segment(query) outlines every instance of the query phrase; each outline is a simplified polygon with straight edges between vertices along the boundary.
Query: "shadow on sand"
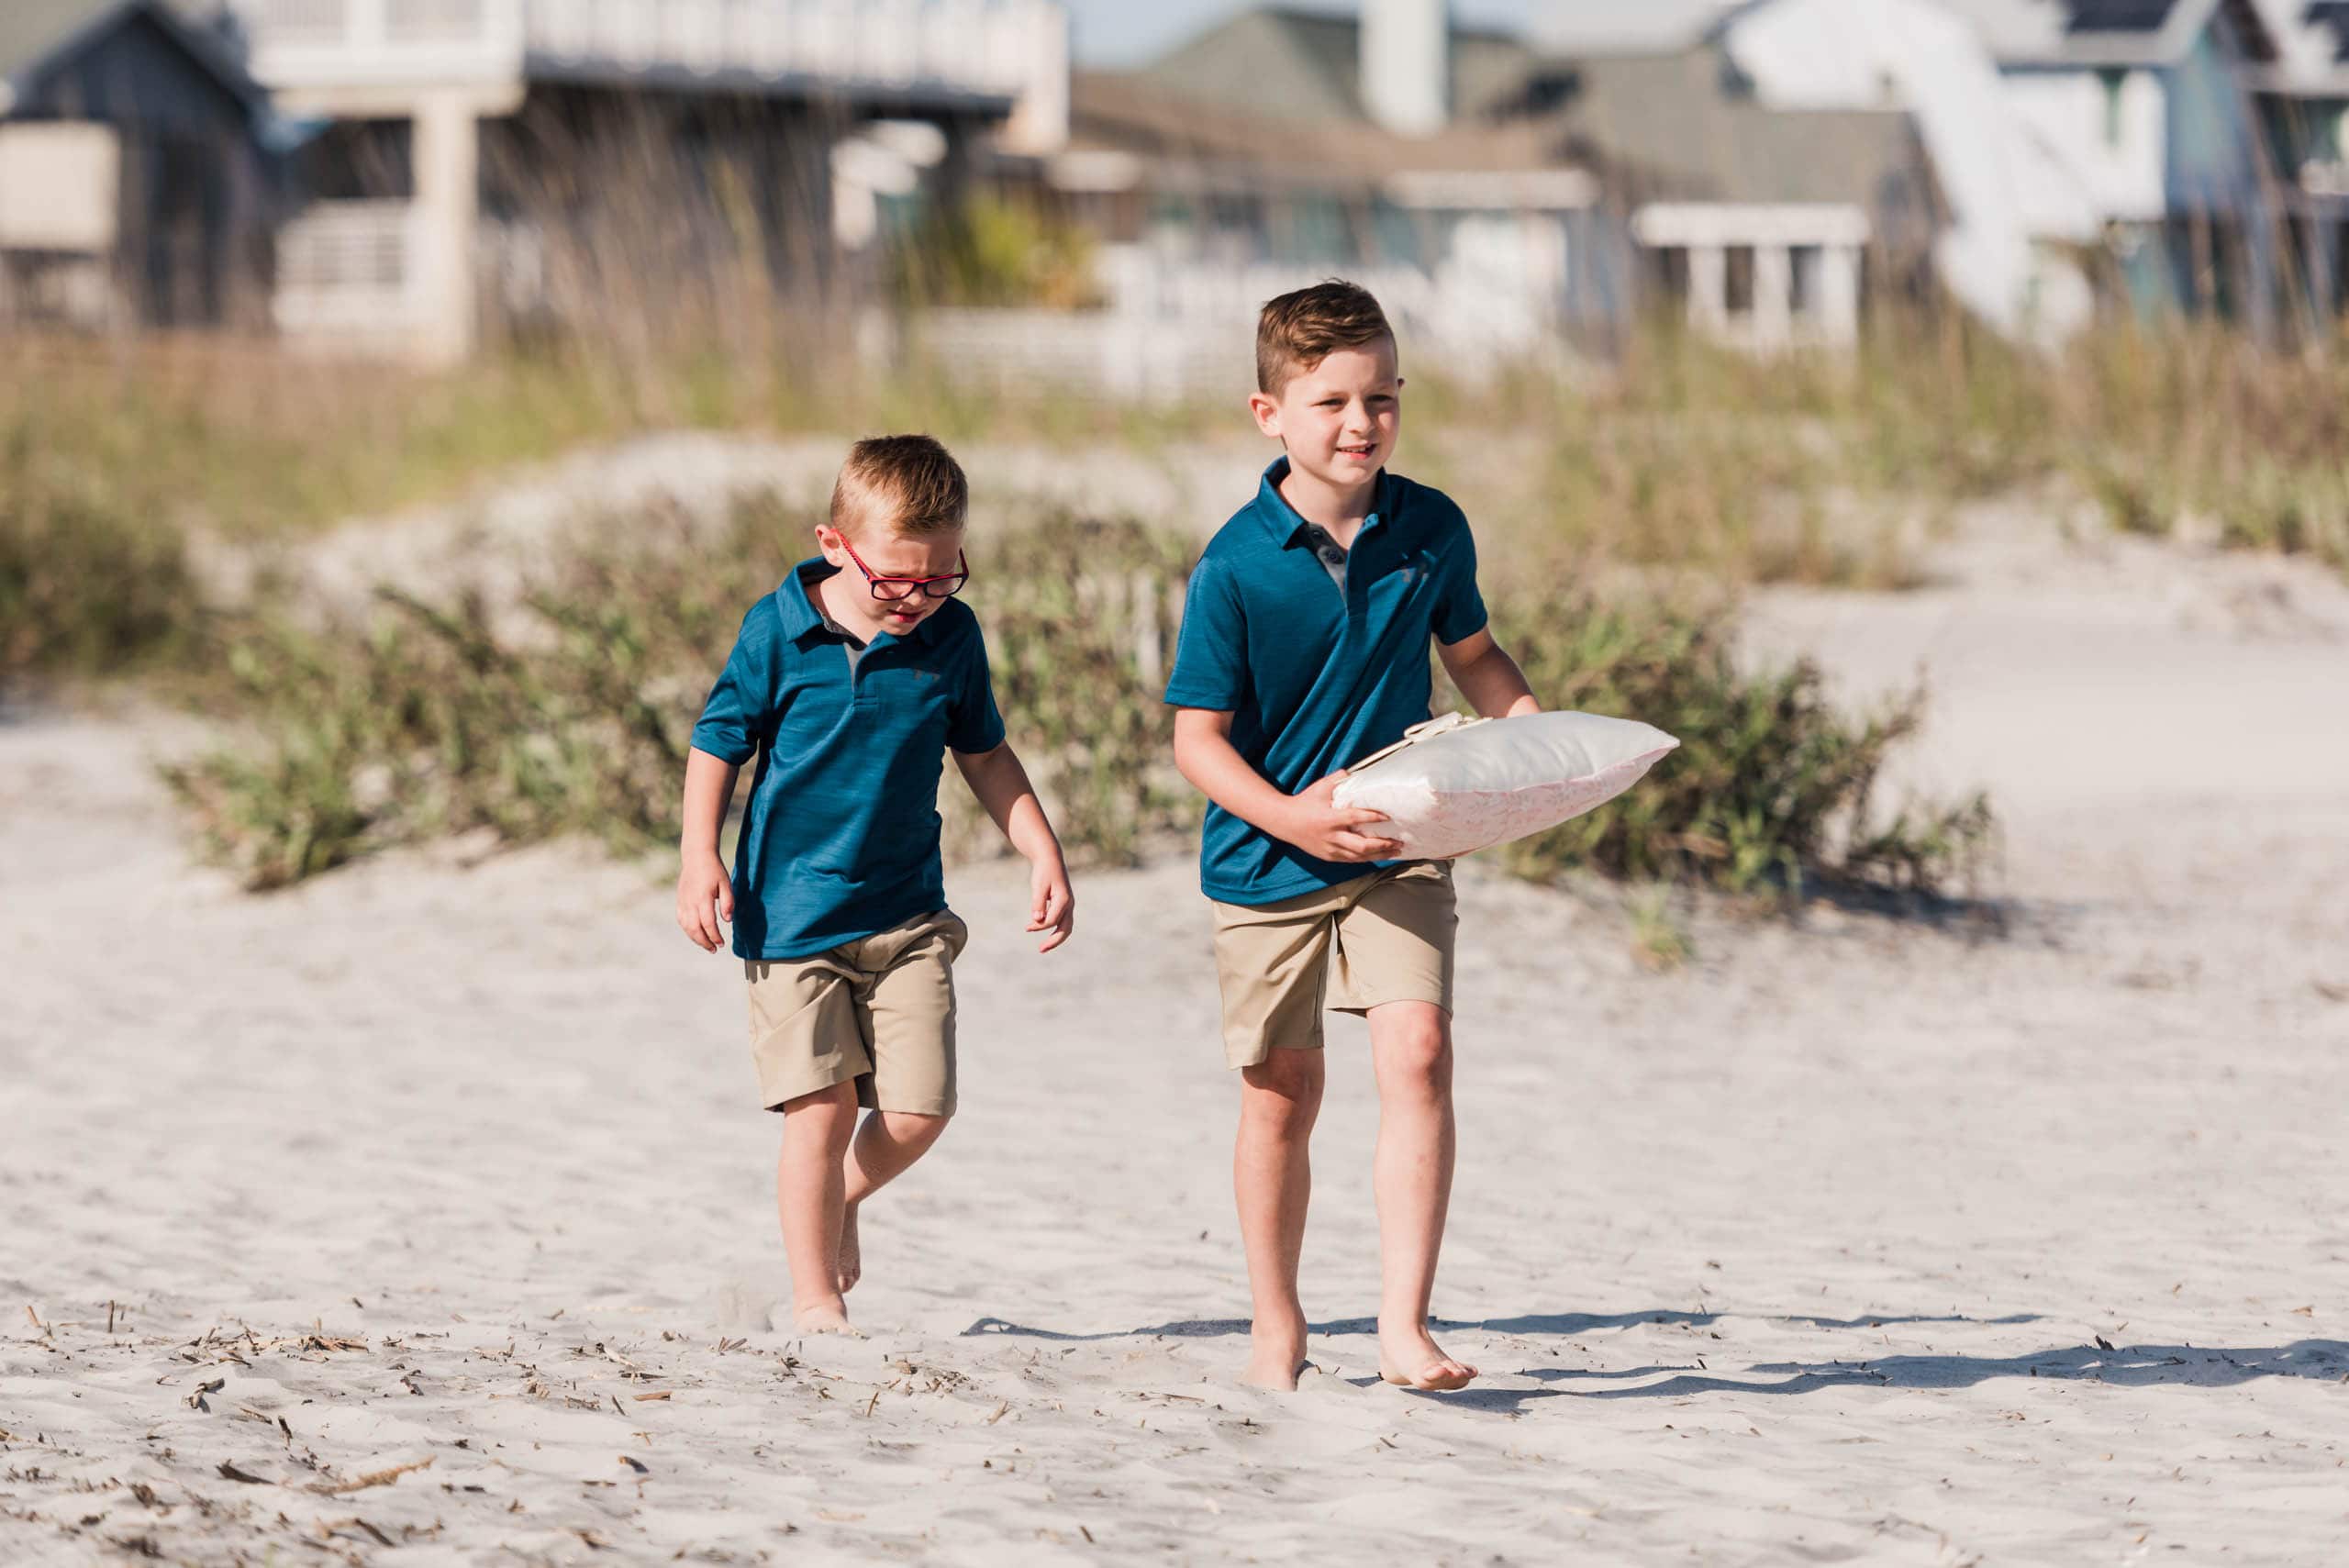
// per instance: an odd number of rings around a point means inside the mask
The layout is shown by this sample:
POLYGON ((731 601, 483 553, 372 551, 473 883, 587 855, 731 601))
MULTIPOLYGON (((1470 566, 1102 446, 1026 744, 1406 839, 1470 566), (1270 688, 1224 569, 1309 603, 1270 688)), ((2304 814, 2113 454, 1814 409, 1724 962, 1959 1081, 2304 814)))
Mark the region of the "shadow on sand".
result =
MULTIPOLYGON (((1488 1365, 1487 1373, 1555 1385, 1527 1388, 1480 1387, 1428 1396, 1466 1407, 1513 1412, 1543 1398, 1678 1399, 1707 1394, 1783 1396, 1858 1388, 1954 1390, 2004 1377, 2097 1383, 2115 1386, 2230 1387, 2269 1376, 2349 1383, 2349 1341, 2309 1339, 2283 1346, 2248 1348, 2155 1345, 2055 1347, 2009 1358, 1928 1353, 1863 1359, 1754 1363, 1741 1373, 1715 1371, 1701 1362, 1605 1370, 1543 1366, 1513 1373, 1488 1365)), ((1505 1334, 1572 1336, 1596 1330, 1660 1324, 1703 1328, 1724 1315, 1664 1310, 1611 1314, 1541 1314, 1482 1320, 1435 1320, 1436 1331, 1479 1330, 1505 1334)), ((983 1317, 963 1332, 966 1336, 997 1334, 1058 1342, 1086 1342, 1152 1337, 1197 1338, 1245 1335, 1246 1319, 1178 1320, 1122 1332, 1067 1333, 983 1317)), ((1842 1319, 1802 1315, 1741 1315, 1830 1329, 1860 1329, 1909 1324, 2019 1325, 2041 1320, 2034 1313, 1995 1318, 1887 1315, 1842 1319)), ((1375 1319, 1352 1318, 1308 1325, 1316 1336, 1375 1334, 1375 1319)), ((1367 1386, 1374 1378, 1348 1379, 1367 1386)))
POLYGON ((1718 1373, 1698 1365, 1663 1365, 1605 1371, 1556 1368, 1534 1368, 1517 1374, 1541 1384, 1570 1385, 1531 1389, 1472 1389, 1445 1397, 1475 1407, 1516 1411, 1531 1401, 1550 1397, 1676 1399, 1711 1393, 1778 1396, 1860 1388, 1945 1390, 1968 1387, 2000 1377, 2097 1383, 2113 1386, 2231 1387, 2264 1377, 2288 1377, 2349 1383, 2349 1341, 2303 1340, 2281 1347, 2243 1348, 2154 1345, 2056 1347, 2021 1356, 1896 1355, 1869 1360, 1756 1363, 1741 1373, 1718 1373), (1609 1386, 1648 1377, 1636 1386, 1609 1386))
MULTIPOLYGON (((1430 1327, 1437 1332, 1468 1330, 1507 1334, 1573 1336, 1594 1331, 1653 1324, 1703 1329, 1731 1315, 1834 1329, 1936 1323, 2010 1325, 2039 1321, 2037 1315, 2024 1314, 1985 1319, 1962 1316, 1871 1315, 1850 1318, 1835 1318, 1799 1314, 1725 1314, 1672 1309, 1651 1309, 1616 1314, 1532 1314, 1480 1320, 1431 1319, 1430 1327)), ((1018 1324, 996 1318, 982 1318, 963 1332, 964 1336, 996 1334, 1061 1342, 1087 1342, 1150 1337, 1206 1338, 1248 1334, 1249 1320, 1237 1318, 1177 1320, 1120 1331, 1074 1333, 1018 1324)), ((1308 1331, 1316 1336, 1372 1335, 1377 1330, 1375 1318, 1359 1318, 1308 1324, 1308 1331)))

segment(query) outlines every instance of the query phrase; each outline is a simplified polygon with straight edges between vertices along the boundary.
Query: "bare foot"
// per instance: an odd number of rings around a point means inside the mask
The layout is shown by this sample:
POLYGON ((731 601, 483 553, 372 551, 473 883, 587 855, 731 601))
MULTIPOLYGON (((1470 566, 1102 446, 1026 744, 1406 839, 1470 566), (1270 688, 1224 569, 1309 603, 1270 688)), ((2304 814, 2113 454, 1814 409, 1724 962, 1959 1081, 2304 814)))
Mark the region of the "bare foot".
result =
POLYGON ((858 1338, 863 1337, 849 1320, 840 1296, 834 1296, 795 1307, 794 1320, 796 1330, 804 1334, 839 1334, 858 1338))
POLYGON ((843 1296, 854 1288, 861 1277, 861 1247, 858 1227, 858 1205, 849 1204, 844 1208, 836 1284, 837 1291, 843 1296))
POLYGON ((1241 1381, 1247 1385, 1275 1391, 1295 1391, 1300 1373, 1306 1365, 1307 1327, 1301 1312, 1287 1319, 1271 1323, 1259 1319, 1252 1329, 1252 1357, 1241 1381))
POLYGON ((1478 1375, 1478 1368, 1443 1353, 1419 1324, 1398 1330, 1380 1329, 1379 1376, 1386 1383, 1422 1391, 1450 1391, 1464 1388, 1478 1375))

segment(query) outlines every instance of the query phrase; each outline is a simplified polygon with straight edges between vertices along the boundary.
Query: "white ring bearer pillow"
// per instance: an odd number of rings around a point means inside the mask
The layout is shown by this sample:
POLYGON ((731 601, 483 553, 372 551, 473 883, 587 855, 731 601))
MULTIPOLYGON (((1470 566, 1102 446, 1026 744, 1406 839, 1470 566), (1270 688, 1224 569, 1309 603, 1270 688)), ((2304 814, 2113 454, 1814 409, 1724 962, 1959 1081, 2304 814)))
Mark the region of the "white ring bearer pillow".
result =
POLYGON ((1679 742, 1675 738, 1645 723, 1568 710, 1488 720, 1450 713, 1409 728, 1403 740, 1355 762, 1332 793, 1335 805, 1378 810, 1393 826, 1366 825, 1365 831, 1397 840, 1406 846, 1406 859, 1449 859, 1545 829, 1593 809, 1631 787, 1679 742))

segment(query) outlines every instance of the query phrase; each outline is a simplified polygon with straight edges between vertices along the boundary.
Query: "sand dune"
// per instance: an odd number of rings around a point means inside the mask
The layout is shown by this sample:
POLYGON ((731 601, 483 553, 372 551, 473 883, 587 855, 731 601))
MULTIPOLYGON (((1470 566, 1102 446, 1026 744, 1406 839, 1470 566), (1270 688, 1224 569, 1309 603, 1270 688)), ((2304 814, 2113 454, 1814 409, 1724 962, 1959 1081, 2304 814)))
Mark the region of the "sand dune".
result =
POLYGON ((972 928, 962 1121, 868 1219, 863 1341, 801 1341, 774 1327, 785 1284, 770 1207, 774 1125, 752 1110, 737 975, 676 937, 660 874, 561 846, 489 859, 403 854, 261 899, 191 865, 142 759, 173 734, 150 717, 17 717, 0 734, 0 1561, 944 1562, 2338 1563, 2349 1549, 2349 740, 2314 704, 2343 688, 2331 583, 2277 567, 2298 617, 2208 607, 2193 582, 2239 568, 2167 553, 2049 579, 1986 546, 1926 596, 1768 596, 1754 611, 1757 643, 1820 650, 1855 692, 1932 664, 1938 707, 1920 767, 1937 783, 1987 783, 2009 808, 2008 929, 1904 925, 1818 905, 1798 927, 1696 911, 1691 967, 1646 974, 1606 901, 1465 873, 1459 1195, 1437 1307, 1444 1341, 1492 1374, 1466 1395, 1418 1397, 1375 1383, 1370 1087, 1355 1027, 1339 1023, 1307 1270, 1318 1371, 1293 1397, 1237 1389, 1245 1293, 1225 1181, 1233 1091, 1219 1064, 1205 920, 1183 862, 1083 880, 1078 942, 1039 960, 1019 933, 1020 884, 1001 863, 963 868, 952 884, 972 928), (2206 748, 2164 773, 2170 729, 2206 748))

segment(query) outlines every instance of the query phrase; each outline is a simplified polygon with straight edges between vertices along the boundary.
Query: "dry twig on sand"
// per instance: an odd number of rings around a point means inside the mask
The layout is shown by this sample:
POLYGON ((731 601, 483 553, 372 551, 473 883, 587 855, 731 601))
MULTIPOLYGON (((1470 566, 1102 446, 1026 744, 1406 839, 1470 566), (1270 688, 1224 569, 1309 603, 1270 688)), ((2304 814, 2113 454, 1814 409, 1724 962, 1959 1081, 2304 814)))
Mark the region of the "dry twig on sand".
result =
POLYGON ((364 1474, 351 1481, 336 1484, 313 1483, 309 1489, 324 1495, 341 1496, 377 1486, 394 1484, 403 1474, 430 1468, 437 1456, 429 1456, 421 1461, 364 1474))

